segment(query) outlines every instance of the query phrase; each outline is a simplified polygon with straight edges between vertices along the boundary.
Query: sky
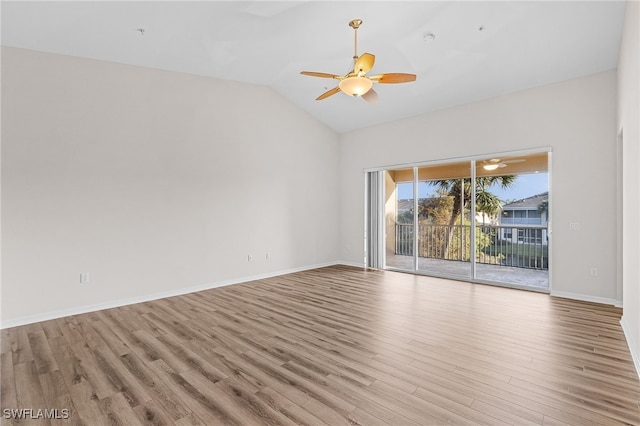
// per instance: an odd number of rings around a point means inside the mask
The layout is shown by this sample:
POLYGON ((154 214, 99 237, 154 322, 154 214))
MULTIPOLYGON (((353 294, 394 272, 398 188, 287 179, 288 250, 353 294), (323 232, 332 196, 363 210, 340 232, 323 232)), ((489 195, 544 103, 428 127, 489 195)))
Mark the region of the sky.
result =
MULTIPOLYGON (((534 174, 518 174, 513 187, 505 190, 497 186, 491 187, 489 191, 495 195, 503 201, 510 201, 522 199, 548 191, 548 173, 538 173, 534 174)), ((402 183, 398 185, 398 199, 409 199, 413 198, 413 183, 402 183)), ((425 182, 419 182, 419 198, 423 198, 435 196, 435 187, 425 182)))

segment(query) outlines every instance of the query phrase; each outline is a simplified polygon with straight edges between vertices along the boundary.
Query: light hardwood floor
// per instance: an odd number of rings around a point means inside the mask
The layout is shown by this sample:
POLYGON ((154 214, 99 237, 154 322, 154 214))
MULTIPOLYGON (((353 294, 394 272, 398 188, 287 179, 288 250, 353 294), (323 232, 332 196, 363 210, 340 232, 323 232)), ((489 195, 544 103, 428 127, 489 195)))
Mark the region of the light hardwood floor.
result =
MULTIPOLYGON (((619 322, 621 311, 613 307, 554 298, 547 295, 399 273, 335 266, 155 301, 2 330, 1 367, 1 408, 70 409, 70 420, 52 420, 49 424, 157 424, 196 425, 231 424, 472 425, 593 425, 640 424, 640 387, 619 322)), ((31 424, 2 418, 3 424, 31 424)), ((49 425, 45 419, 32 424, 49 425)))

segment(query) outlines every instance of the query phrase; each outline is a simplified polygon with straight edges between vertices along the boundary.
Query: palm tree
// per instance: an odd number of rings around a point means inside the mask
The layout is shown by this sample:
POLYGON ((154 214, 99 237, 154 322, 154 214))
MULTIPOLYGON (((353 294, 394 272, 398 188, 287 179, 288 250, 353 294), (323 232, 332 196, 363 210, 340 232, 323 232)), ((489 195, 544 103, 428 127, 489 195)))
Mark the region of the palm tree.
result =
POLYGON ((548 212, 548 199, 544 199, 543 202, 542 200, 538 206, 538 211, 542 214, 548 212))
MULTIPOLYGON (((470 178, 464 179, 447 179, 431 181, 429 183, 441 190, 445 191, 447 195, 453 198, 453 206, 448 227, 448 235, 444 242, 443 252, 445 260, 449 258, 449 248, 453 240, 455 223, 461 215, 464 206, 469 204, 471 200, 470 178)), ((516 175, 504 175, 501 176, 476 177, 476 211, 490 215, 498 213, 501 208, 500 200, 495 195, 490 193, 487 189, 497 185, 504 189, 511 187, 515 183, 516 175)))

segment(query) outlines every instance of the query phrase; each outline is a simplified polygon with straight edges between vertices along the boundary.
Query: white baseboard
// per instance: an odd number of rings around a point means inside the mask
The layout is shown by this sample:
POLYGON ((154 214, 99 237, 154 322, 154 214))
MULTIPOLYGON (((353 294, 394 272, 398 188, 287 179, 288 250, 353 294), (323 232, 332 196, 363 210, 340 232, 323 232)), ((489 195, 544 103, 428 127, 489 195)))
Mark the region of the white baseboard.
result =
POLYGON ((365 268, 365 266, 364 262, 360 263, 353 262, 347 261, 337 261, 336 264, 354 267, 359 268, 365 268))
MULTIPOLYGON (((76 307, 5 320, 0 322, 0 329, 4 329, 63 317, 119 307, 139 303, 201 291, 236 284, 279 276, 308 270, 337 265, 342 265, 365 269, 365 264, 347 261, 335 261, 260 274, 226 280, 146 295, 123 299, 119 299, 101 303, 76 307)), ((554 292, 550 295, 552 296, 605 304, 621 307, 623 302, 617 300, 564 292, 554 292)), ((637 355, 634 360, 638 369, 637 355)))
POLYGON ((231 279, 195 286, 183 288, 124 299, 120 299, 96 304, 80 306, 61 310, 47 312, 34 315, 20 317, 2 321, 0 324, 0 329, 4 329, 58 318, 124 306, 139 303, 186 294, 236 284, 279 276, 308 270, 337 265, 344 265, 362 267, 362 265, 350 265, 346 262, 336 261, 283 270, 261 274, 231 279))
POLYGON ((639 349, 635 342, 634 338, 630 332, 629 328, 626 324, 625 317, 624 314, 620 322, 623 332, 633 360, 637 375, 640 379, 640 354, 638 351, 639 349))
POLYGON ((616 307, 622 307, 622 301, 614 299, 591 296, 581 294, 565 292, 551 291, 550 296, 571 299, 582 301, 597 303, 603 304, 612 305, 616 307))

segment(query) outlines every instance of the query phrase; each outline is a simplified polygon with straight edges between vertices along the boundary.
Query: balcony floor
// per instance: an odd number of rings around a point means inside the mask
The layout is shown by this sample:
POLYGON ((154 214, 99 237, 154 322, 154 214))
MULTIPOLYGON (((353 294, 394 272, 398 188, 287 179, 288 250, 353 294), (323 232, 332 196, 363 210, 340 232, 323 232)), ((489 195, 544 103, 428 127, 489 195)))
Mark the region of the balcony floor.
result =
MULTIPOLYGON (((533 287, 541 289, 548 289, 548 270, 541 270, 495 265, 478 264, 476 266, 476 271, 477 279, 515 285, 533 287)), ((432 273, 438 275, 459 276, 463 279, 470 279, 470 263, 466 262, 447 260, 424 258, 420 257, 418 260, 419 264, 418 271, 426 273, 432 273)), ((413 257, 387 253, 386 266, 391 268, 411 271, 413 268, 413 257)))

